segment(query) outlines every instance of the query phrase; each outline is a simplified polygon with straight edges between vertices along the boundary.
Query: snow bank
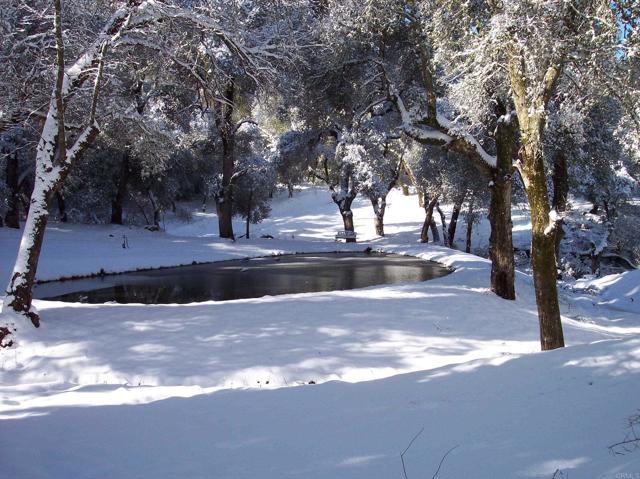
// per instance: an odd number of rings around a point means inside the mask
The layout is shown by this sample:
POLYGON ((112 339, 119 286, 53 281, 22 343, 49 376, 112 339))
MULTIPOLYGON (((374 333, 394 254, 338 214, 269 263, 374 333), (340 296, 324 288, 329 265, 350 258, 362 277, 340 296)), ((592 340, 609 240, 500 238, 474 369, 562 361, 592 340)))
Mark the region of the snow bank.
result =
POLYGON ((581 290, 585 290, 598 293, 599 297, 599 304, 607 306, 613 309, 630 312, 640 315, 640 270, 634 270, 618 274, 608 275, 601 278, 577 280, 575 288, 581 290))

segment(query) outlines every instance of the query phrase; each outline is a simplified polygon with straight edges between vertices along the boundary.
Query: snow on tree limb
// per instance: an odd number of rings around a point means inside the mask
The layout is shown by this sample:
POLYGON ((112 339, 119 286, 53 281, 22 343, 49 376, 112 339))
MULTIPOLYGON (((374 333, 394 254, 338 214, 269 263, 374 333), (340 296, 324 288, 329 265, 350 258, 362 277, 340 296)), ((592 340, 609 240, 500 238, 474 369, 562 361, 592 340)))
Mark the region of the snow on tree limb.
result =
POLYGON ((445 145, 454 150, 464 154, 469 154, 479 159, 486 165, 491 168, 495 168, 497 163, 496 157, 487 153, 486 151, 474 137, 468 133, 454 130, 453 123, 441 114, 437 114, 436 120, 439 130, 421 125, 408 111, 397 89, 393 83, 388 82, 390 96, 397 106, 401 116, 402 122, 401 129, 410 137, 422 143, 440 146, 445 145))

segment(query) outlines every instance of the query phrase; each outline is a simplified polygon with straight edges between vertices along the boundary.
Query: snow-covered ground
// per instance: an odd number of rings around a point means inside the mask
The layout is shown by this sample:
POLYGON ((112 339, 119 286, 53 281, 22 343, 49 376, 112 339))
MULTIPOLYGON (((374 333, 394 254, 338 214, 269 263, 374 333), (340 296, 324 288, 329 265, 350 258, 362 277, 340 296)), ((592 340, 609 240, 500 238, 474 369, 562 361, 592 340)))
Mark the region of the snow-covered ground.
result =
MULTIPOLYGON (((360 199, 353 210, 360 243, 348 246, 332 241, 341 221, 326 191, 309 187, 291 199, 276 198, 271 219, 252 228, 252 238, 268 233, 276 239, 218 240, 215 215, 197 212, 189 224, 167 219, 167 234, 124 227, 52 224, 47 232, 38 279, 87 274, 293 252, 375 248, 437 260, 456 268, 454 274, 424 283, 376 286, 359 290, 277 296, 226 302, 179 305, 90 305, 37 301, 42 328, 21 327, 17 347, 0 353, 0 478, 375 478, 404 477, 400 453, 418 436, 404 455, 407 477, 432 477, 447 450, 438 478, 553 477, 609 478, 640 477, 640 454, 612 455, 607 446, 625 438, 627 418, 640 408, 639 278, 635 272, 577 285, 578 292, 563 292, 562 303, 567 349, 539 354, 538 327, 530 277, 518 273, 516 302, 505 301, 488 292, 489 264, 485 259, 417 241, 423 216, 415 198, 391 193, 384 239, 374 237, 372 208, 360 199), (120 246, 126 234, 130 248, 120 246)), ((0 281, 7 281, 19 240, 19 231, 0 229, 0 281)), ((526 211, 514 213, 515 243, 526 246, 529 235, 526 211)), ((482 248, 489 234, 485 222, 475 229, 474 244, 482 248)), ((465 227, 462 220, 458 232, 461 245, 465 227)))

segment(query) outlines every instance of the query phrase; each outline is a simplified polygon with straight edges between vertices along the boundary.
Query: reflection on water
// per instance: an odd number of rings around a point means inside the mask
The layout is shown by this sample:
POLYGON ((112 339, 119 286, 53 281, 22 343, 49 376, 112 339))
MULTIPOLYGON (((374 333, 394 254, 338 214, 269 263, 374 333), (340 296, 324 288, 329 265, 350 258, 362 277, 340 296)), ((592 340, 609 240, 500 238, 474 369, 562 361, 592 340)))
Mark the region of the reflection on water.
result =
POLYGON ((111 301, 123 303, 162 304, 230 300, 285 294, 353 289, 382 284, 424 281, 449 274, 450 270, 437 263, 406 256, 388 254, 340 253, 322 253, 281 256, 229 261, 107 276, 102 278, 93 278, 46 283, 36 286, 34 293, 37 298, 71 302, 103 303, 111 301))

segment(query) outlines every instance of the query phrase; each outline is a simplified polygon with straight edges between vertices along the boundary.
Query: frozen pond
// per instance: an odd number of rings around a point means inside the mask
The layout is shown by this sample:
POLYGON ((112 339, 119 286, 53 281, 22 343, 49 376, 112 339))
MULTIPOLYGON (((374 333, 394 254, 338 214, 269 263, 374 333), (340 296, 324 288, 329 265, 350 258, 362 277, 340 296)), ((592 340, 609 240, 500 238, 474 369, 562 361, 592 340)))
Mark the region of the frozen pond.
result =
POLYGON ((71 302, 102 303, 110 302, 127 303, 161 304, 232 300, 282 294, 345 290, 383 284, 418 282, 445 276, 452 271, 441 264, 409 256, 375 253, 322 253, 318 254, 302 254, 227 261, 73 280, 59 281, 40 284, 34 288, 35 298, 71 302))

